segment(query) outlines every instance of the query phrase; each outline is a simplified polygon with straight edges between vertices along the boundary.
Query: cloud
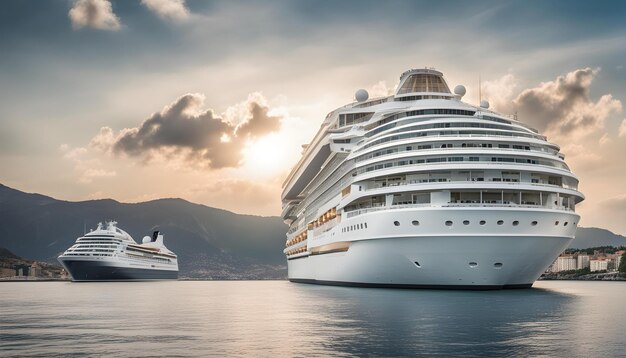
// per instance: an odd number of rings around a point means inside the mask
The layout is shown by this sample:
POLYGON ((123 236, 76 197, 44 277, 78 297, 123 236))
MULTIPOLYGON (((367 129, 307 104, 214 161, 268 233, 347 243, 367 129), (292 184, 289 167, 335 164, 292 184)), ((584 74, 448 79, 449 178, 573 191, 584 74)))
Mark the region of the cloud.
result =
POLYGON ((90 145, 106 152, 142 158, 148 161, 155 158, 175 159, 180 158, 186 162, 195 166, 214 169, 240 166, 242 159, 242 150, 248 141, 279 130, 282 120, 282 116, 269 115, 269 108, 260 94, 252 94, 244 103, 236 105, 234 110, 230 109, 225 112, 227 119, 217 115, 210 109, 203 110, 204 96, 200 94, 185 94, 159 112, 142 122, 139 127, 122 129, 116 136, 111 128, 103 127, 91 141, 90 145))
POLYGON ((599 140, 599 144, 602 145, 606 145, 611 143, 612 141, 609 136, 608 133, 604 133, 600 139, 599 140))
POLYGON ((487 99, 490 103, 490 107, 496 110, 504 112, 508 112, 511 108, 512 100, 514 96, 514 92, 518 85, 518 80, 514 75, 509 73, 496 80, 488 81, 484 81, 482 84, 482 95, 483 99, 487 99))
POLYGON ((75 0, 68 14, 72 24, 75 29, 79 29, 83 27, 90 27, 102 30, 118 30, 120 27, 120 22, 118 17, 113 12, 111 3, 107 0, 75 0))
POLYGON ((601 69, 584 68, 575 70, 557 78, 553 81, 545 82, 534 88, 524 90, 513 101, 524 121, 536 127, 541 131, 548 131, 566 135, 587 133, 604 127, 604 122, 610 114, 620 112, 622 108, 621 101, 614 99, 610 94, 602 95, 598 101, 591 100, 589 93, 589 88, 594 78, 601 69))
POLYGON ((190 16, 189 10, 186 8, 184 0, 142 0, 141 3, 156 14, 161 18, 168 21, 181 22, 188 20, 190 16))
POLYGON ((368 91, 369 95, 370 98, 385 97, 390 95, 394 93, 394 90, 387 85, 386 81, 382 80, 369 87, 368 91))
POLYGON ((94 179, 103 178, 114 177, 117 173, 114 171, 108 171, 103 169, 91 168, 85 168, 81 175, 79 177, 78 181, 81 183, 91 183, 94 179))
POLYGON ((71 161, 74 165, 74 170, 78 177, 78 182, 83 184, 92 182, 96 179, 114 177, 117 175, 116 171, 104 169, 101 163, 98 159, 89 159, 89 152, 88 148, 80 147, 75 147, 73 148, 66 144, 61 144, 59 148, 62 154, 64 159, 71 161))
POLYGON ((626 119, 624 119, 621 123, 621 124, 618 131, 619 135, 619 137, 626 137, 626 119))

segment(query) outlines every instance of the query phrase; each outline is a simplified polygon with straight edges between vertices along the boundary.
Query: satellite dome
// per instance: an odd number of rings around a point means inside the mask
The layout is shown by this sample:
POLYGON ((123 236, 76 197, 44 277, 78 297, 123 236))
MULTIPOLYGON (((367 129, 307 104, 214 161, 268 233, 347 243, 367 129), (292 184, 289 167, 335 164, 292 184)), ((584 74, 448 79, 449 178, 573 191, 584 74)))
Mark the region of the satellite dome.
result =
POLYGON ((356 91, 355 96, 356 100, 359 102, 363 102, 367 100, 369 96, 368 92, 364 89, 360 89, 356 91))
POLYGON ((489 103, 487 100, 482 100, 480 103, 480 107, 487 109, 488 109, 490 104, 489 103))
POLYGON ((142 243, 147 243, 151 242, 151 237, 149 236, 144 236, 142 240, 142 243))
POLYGON ((466 90, 465 86, 461 85, 457 85, 454 89, 454 93, 459 96, 462 97, 466 94, 466 90))

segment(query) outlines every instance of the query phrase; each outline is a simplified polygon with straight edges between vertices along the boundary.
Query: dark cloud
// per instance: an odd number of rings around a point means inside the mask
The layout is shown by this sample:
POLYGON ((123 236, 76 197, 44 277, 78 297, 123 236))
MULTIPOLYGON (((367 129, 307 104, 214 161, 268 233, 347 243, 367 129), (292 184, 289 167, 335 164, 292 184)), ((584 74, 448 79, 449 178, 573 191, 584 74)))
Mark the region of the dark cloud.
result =
POLYGON ((541 131, 553 129, 562 134, 569 134, 573 131, 602 128, 605 120, 610 114, 621 110, 621 101, 613 99, 611 95, 604 95, 597 101, 590 99, 589 88, 599 69, 584 68, 570 72, 563 76, 558 76, 556 80, 542 83, 537 87, 525 90, 513 101, 524 121, 534 126, 541 131))
POLYGON ((260 136, 268 132, 274 132, 279 130, 281 122, 279 117, 268 115, 269 108, 261 105, 256 102, 250 102, 249 107, 250 118, 245 122, 239 125, 236 132, 238 136, 246 135, 251 137, 260 136))
POLYGON ((246 141, 279 130, 282 117, 268 115, 269 108, 259 103, 257 99, 249 99, 245 116, 240 124, 236 125, 218 116, 211 110, 202 110, 204 98, 201 94, 186 94, 160 112, 154 114, 138 127, 122 130, 116 137, 110 128, 104 127, 97 136, 92 139, 91 143, 93 147, 109 151, 115 154, 124 154, 129 156, 150 158, 157 153, 167 157, 182 157, 187 161, 200 166, 214 169, 239 166, 242 159, 242 149, 246 141))

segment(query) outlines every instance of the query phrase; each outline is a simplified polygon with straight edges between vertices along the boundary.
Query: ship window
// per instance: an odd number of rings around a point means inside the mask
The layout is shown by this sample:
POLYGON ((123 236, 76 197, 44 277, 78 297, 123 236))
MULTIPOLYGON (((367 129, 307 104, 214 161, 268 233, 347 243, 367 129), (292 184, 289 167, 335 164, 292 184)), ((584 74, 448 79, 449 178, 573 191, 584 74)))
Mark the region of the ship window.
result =
POLYGON ((494 268, 499 269, 503 266, 503 264, 499 262, 495 262, 497 263, 494 263, 494 268))
POLYGON ((559 224, 559 221, 555 221, 555 226, 559 224))
POLYGON ((452 226, 453 224, 453 222, 449 220, 445 222, 445 225, 448 226, 452 226))
POLYGON ((536 226, 538 222, 536 221, 532 221, 531 224, 532 226, 536 226))
POLYGON ((463 223, 465 225, 469 225, 470 223, 470 221, 468 220, 464 220, 463 223))
POLYGON ((568 222, 566 222, 565 221, 564 226, 567 226, 568 224, 568 222))
POLYGON ((400 226, 400 225, 399 221, 394 221, 394 225, 396 226, 400 226))
POLYGON ((419 226, 420 223, 418 222, 420 221, 414 220, 412 221, 412 225, 417 226, 419 226))
POLYGON ((469 265, 471 268, 474 268, 478 266, 479 265, 475 262, 470 262, 469 265))
POLYGON ((421 266, 418 261, 416 261, 413 263, 417 266, 415 267, 421 268, 421 266))
POLYGON ((485 225, 486 223, 486 221, 485 220, 481 220, 480 223, 480 225, 485 225))
POLYGON ((365 223, 365 228, 367 228, 367 223, 365 223))
POLYGON ((519 225, 519 221, 515 220, 517 221, 513 221, 512 225, 513 223, 513 226, 518 226, 519 225))
POLYGON ((497 223, 499 225, 503 225, 504 221, 502 220, 498 220, 497 223))

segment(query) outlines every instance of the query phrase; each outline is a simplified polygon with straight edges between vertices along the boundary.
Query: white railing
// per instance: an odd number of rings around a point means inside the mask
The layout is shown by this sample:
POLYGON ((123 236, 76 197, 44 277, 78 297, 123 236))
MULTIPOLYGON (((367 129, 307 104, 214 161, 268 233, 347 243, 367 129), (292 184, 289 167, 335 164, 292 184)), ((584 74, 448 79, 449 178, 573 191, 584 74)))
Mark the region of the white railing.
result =
POLYGON ((573 212, 573 209, 565 206, 550 206, 512 203, 498 203, 485 202, 481 203, 448 203, 440 205, 426 204, 405 204, 379 207, 365 208, 346 212, 346 217, 349 218, 372 212, 384 210, 391 210, 408 208, 429 207, 499 207, 528 208, 538 208, 558 210, 569 211, 573 212))
POLYGON ((365 188, 361 191, 368 191, 392 187, 396 186, 417 185, 423 184, 442 183, 466 183, 470 182, 475 183, 488 183, 505 184, 514 186, 522 184, 543 187, 552 187, 568 189, 573 190, 578 190, 577 188, 566 184, 560 185, 544 183, 537 183, 524 181, 514 180, 503 180, 499 181, 489 180, 452 180, 448 178, 440 178, 436 179, 430 179, 414 180, 407 182, 397 182, 391 183, 386 186, 376 186, 369 188, 365 188), (441 181, 437 179, 445 179, 441 181))

